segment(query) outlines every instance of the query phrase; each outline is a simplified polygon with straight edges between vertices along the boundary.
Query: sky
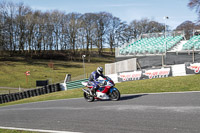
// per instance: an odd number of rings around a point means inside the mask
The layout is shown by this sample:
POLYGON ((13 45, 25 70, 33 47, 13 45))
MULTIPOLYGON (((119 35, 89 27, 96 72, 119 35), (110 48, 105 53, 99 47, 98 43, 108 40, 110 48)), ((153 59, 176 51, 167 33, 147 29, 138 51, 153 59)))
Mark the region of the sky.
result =
POLYGON ((111 13, 114 16, 119 18, 123 21, 125 21, 129 24, 131 21, 136 20, 140 20, 144 18, 148 18, 148 19, 156 21, 160 23, 165 23, 170 26, 170 29, 174 29, 179 25, 184 22, 184 21, 189 20, 193 22, 197 22, 198 15, 197 14, 194 10, 189 9, 187 5, 189 2, 189 0, 6 0, 8 1, 12 1, 15 3, 23 2, 26 5, 30 6, 32 9, 37 10, 45 11, 58 10, 67 13, 75 12, 84 14, 89 12, 96 13, 104 11, 111 13), (166 16, 170 17, 167 20, 163 19, 166 16))

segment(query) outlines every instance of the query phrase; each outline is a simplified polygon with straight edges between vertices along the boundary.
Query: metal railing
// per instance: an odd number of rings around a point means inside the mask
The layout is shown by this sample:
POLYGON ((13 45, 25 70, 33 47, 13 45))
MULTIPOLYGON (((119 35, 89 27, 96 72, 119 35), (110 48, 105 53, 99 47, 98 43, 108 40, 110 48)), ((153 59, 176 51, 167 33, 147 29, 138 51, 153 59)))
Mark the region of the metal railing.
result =
POLYGON ((89 80, 87 79, 80 79, 82 80, 77 80, 68 82, 66 83, 67 89, 72 89, 84 87, 81 82, 86 82, 89 80))

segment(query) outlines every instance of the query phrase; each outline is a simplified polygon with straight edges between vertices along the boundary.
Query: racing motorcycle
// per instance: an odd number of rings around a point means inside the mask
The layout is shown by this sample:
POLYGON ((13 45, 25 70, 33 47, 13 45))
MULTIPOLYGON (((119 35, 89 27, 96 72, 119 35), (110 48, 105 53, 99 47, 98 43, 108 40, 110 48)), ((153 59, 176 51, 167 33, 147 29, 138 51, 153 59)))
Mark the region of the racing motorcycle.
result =
POLYGON ((103 80, 99 80, 95 82, 99 85, 97 86, 99 86, 97 90, 96 89, 96 94, 91 94, 90 91, 93 86, 88 84, 88 82, 82 82, 82 85, 86 87, 88 88, 86 89, 82 89, 84 93, 83 93, 85 100, 89 102, 93 102, 96 98, 98 101, 98 99, 102 100, 109 99, 116 101, 120 99, 120 93, 118 89, 114 87, 115 85, 112 79, 108 77, 107 77, 103 80))

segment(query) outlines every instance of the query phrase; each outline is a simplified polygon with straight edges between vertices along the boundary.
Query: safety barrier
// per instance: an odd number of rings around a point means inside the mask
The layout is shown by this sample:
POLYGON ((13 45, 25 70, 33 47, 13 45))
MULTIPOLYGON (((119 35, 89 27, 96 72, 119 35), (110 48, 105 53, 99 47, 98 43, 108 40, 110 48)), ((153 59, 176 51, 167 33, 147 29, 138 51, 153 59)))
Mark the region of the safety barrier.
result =
POLYGON ((118 75, 118 81, 121 82, 129 81, 140 80, 147 79, 160 78, 172 76, 184 76, 188 74, 200 74, 200 63, 193 63, 187 62, 189 63, 174 65, 168 67, 157 69, 150 69, 137 71, 123 72, 119 72, 118 75))
POLYGON ((16 101, 18 100, 32 97, 46 94, 55 92, 60 91, 61 91, 60 83, 55 84, 49 85, 48 85, 41 88, 34 89, 21 92, 6 94, 4 94, 0 95, 0 104, 9 102, 16 101))
POLYGON ((72 89, 84 87, 81 83, 82 82, 86 82, 89 80, 87 79, 80 79, 82 80, 71 81, 66 83, 67 90, 68 89, 72 89))

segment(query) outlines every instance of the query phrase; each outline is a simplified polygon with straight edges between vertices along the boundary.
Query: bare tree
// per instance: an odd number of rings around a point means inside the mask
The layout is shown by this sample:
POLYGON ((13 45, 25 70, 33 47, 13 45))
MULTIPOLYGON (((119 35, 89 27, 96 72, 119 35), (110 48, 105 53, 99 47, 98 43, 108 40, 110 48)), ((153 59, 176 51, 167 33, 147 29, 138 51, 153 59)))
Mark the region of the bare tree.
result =
POLYGON ((118 46, 126 42, 129 42, 133 39, 138 38, 141 33, 149 33, 163 31, 163 25, 155 21, 151 21, 148 19, 134 20, 129 24, 123 22, 118 18, 107 12, 91 13, 80 14, 78 13, 72 13, 66 14, 57 10, 51 11, 47 11, 43 12, 38 10, 34 10, 27 6, 22 3, 17 3, 17 4, 10 2, 2 1, 0 4, 0 48, 4 47, 3 48, 11 53, 17 52, 19 51, 23 54, 27 53, 31 54, 31 58, 34 54, 38 55, 46 53, 49 51, 55 51, 60 52, 60 50, 67 50, 67 54, 73 59, 76 56, 80 56, 84 51, 87 56, 90 63, 90 57, 93 49, 97 48, 98 52, 97 54, 101 55, 104 47, 109 47, 113 54, 113 48, 118 46))
POLYGON ((12 50, 14 49, 13 38, 14 22, 13 23, 14 19, 14 13, 15 7, 13 3, 11 2, 7 3, 9 2, 3 1, 4 2, 0 3, 0 7, 1 21, 1 42, 2 48, 3 46, 5 50, 6 49, 10 51, 10 54, 12 54, 12 50))
MULTIPOLYGON (((81 27, 83 28, 82 33, 83 33, 82 36, 84 36, 85 44, 86 42, 86 53, 89 58, 88 57, 88 62, 90 62, 90 58, 92 47, 93 49, 94 41, 92 40, 95 40, 96 24, 97 26, 96 22, 96 18, 97 20, 96 14, 92 13, 85 13, 87 14, 83 14, 81 17, 81 27), (89 49, 90 47, 90 51, 89 49)), ((83 42, 83 49, 84 47, 84 41, 83 42)))
POLYGON ((25 7, 23 3, 19 3, 17 6, 17 13, 16 20, 17 26, 17 30, 19 50, 19 52, 20 50, 23 54, 25 49, 26 35, 26 18, 25 20, 26 15, 30 13, 31 11, 32 10, 28 7, 26 5, 25 7))
POLYGON ((129 28, 132 30, 129 30, 133 33, 134 37, 134 38, 138 38, 141 34, 146 33, 162 32, 163 32, 165 28, 164 24, 163 24, 153 21, 148 20, 150 19, 144 18, 140 20, 134 20, 130 23, 129 28))
POLYGON ((176 28, 177 31, 183 30, 185 34, 186 39, 190 39, 191 36, 193 36, 193 29, 195 29, 195 27, 196 27, 194 23, 190 21, 186 21, 184 22, 178 26, 176 28))
POLYGON ((200 20, 200 0, 190 0, 188 4, 188 7, 191 9, 195 9, 195 10, 197 13, 199 17, 200 20))
POLYGON ((69 46, 70 44, 70 49, 72 49, 72 57, 76 55, 76 50, 77 52, 76 46, 77 42, 76 42, 77 40, 78 30, 81 24, 79 23, 82 21, 79 21, 81 16, 81 14, 75 13, 69 13, 71 14, 67 14, 67 23, 66 21, 67 25, 67 30, 68 36, 67 40, 68 39, 69 46))
POLYGON ((101 12, 97 14, 96 27, 97 44, 96 47, 97 45, 99 55, 101 55, 103 47, 104 42, 105 44, 106 39, 105 39, 107 31, 109 30, 109 23, 110 23, 109 19, 112 18, 112 14, 105 12, 101 12))
POLYGON ((119 29, 120 29, 121 21, 120 19, 116 17, 112 17, 111 19, 110 17, 110 27, 109 25, 110 29, 109 27, 108 40, 110 48, 110 49, 113 55, 113 49, 117 44, 117 42, 119 38, 118 39, 118 34, 116 33, 120 32, 119 29))

